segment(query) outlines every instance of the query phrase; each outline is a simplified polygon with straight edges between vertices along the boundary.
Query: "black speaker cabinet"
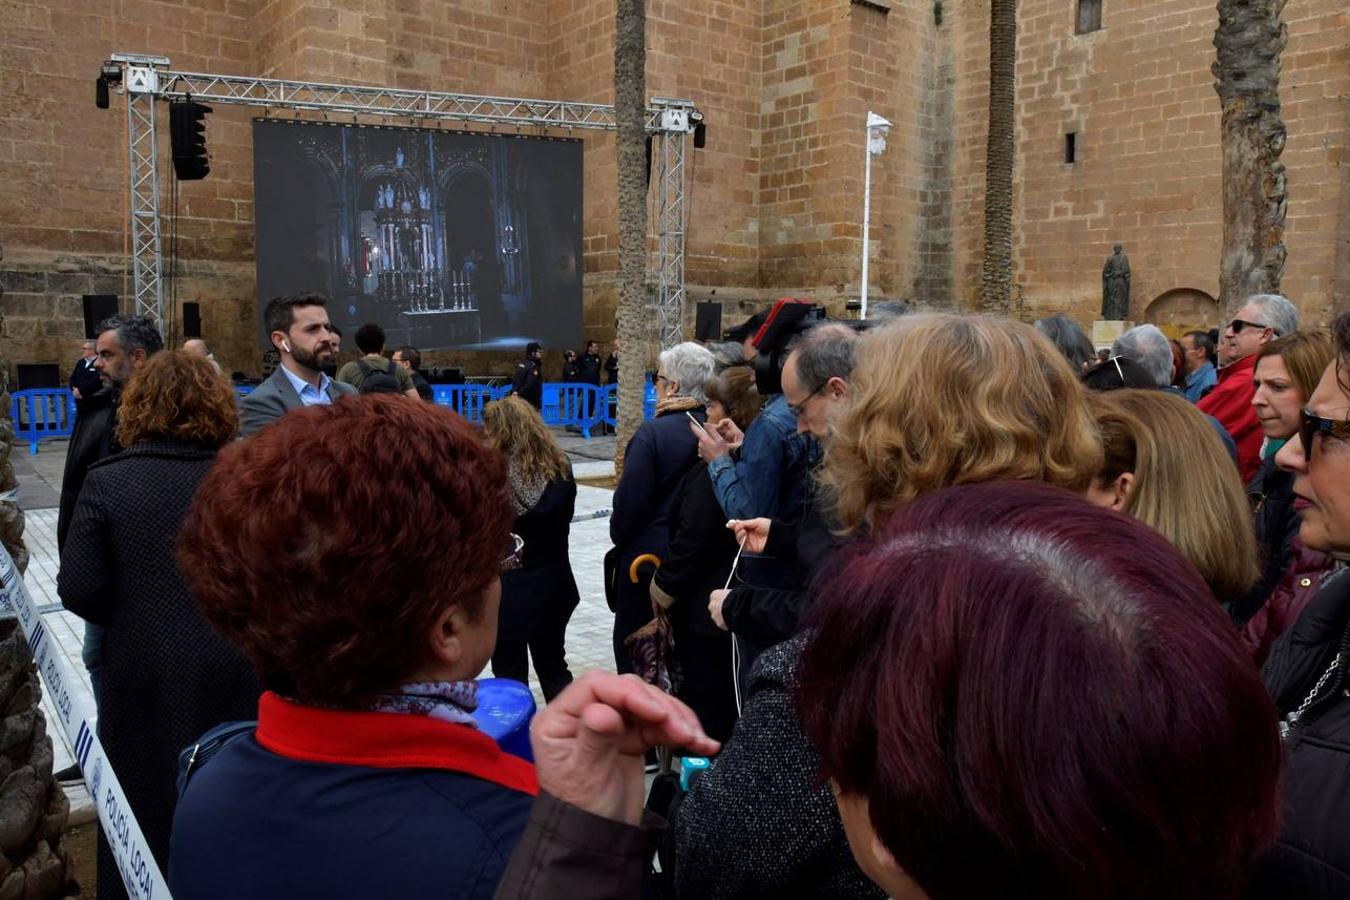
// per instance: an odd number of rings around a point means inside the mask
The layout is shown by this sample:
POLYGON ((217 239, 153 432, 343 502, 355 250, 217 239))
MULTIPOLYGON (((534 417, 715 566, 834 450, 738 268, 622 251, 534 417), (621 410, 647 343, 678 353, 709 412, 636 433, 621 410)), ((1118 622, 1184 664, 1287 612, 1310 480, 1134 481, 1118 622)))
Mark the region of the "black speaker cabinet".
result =
POLYGON ((716 302, 699 302, 696 307, 695 339, 702 342, 721 340, 722 331, 721 327, 722 309, 721 304, 716 302))
POLYGON ((202 337, 200 310, 200 304, 196 302, 182 302, 182 316, 183 338, 188 339, 202 337))
POLYGON ((83 308, 85 332, 86 339, 97 339, 97 326, 105 319, 115 315, 119 312, 119 299, 117 295, 103 294, 83 295, 83 308))

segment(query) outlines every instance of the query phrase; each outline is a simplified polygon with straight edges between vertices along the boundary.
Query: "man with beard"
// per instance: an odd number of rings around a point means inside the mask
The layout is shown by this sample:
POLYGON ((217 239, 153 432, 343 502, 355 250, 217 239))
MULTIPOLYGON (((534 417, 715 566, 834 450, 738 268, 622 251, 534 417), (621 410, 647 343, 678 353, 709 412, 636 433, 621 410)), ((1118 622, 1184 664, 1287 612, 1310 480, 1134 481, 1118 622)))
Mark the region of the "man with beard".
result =
POLYGON ((241 437, 247 437, 279 418, 289 410, 311 405, 328 405, 340 397, 358 392, 350 386, 330 378, 323 370, 333 362, 335 353, 333 335, 326 308, 326 299, 319 294, 305 293, 275 298, 268 303, 263 316, 270 340, 279 353, 280 363, 271 375, 241 401, 241 437))
MULTIPOLYGON (((92 465, 122 449, 116 440, 117 407, 120 393, 132 376, 150 356, 163 349, 163 340, 154 320, 144 316, 115 315, 98 324, 92 368, 98 375, 103 387, 83 398, 68 448, 61 488, 57 527, 58 554, 63 554, 67 535, 88 470, 92 465)), ((101 661, 102 627, 86 622, 82 660, 88 672, 96 704, 99 696, 99 673, 101 661)), ((78 766, 73 766, 57 773, 59 781, 80 778, 78 766)))

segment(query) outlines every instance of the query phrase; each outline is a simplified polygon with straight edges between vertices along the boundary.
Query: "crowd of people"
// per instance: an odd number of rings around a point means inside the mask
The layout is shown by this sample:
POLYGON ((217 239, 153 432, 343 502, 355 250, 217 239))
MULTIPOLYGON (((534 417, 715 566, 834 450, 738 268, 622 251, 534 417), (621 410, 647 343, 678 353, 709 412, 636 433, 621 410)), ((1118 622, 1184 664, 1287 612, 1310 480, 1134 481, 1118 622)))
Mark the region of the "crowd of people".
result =
MULTIPOLYGON (((1102 357, 1070 318, 1037 321, 919 310, 801 328, 777 367, 765 365, 763 315, 711 345, 679 343, 656 360, 656 414, 631 437, 613 500, 605 578, 616 673, 571 674, 566 657, 567 623, 581 600, 567 546, 578 485, 539 409, 541 347, 528 347, 511 395, 485 407, 481 429, 426 398, 415 347, 386 352, 378 325, 356 331, 359 358, 334 370, 338 343, 320 295, 273 299, 263 314, 279 367, 240 402, 203 346, 166 351, 151 321, 119 316, 104 323, 82 366, 102 382, 83 381, 61 498, 59 594, 87 624, 85 655, 99 705, 99 735, 175 897, 455 896, 516 898, 1337 897, 1350 895, 1345 772, 1350 761, 1350 590, 1350 313, 1325 330, 1300 329, 1295 306, 1279 295, 1252 296, 1217 337, 1197 330, 1173 341, 1151 324, 1126 331, 1102 357), (490 662, 494 676, 528 683, 531 664, 546 703, 533 719, 529 754, 492 740, 479 725, 478 679, 490 662), (684 790, 647 793, 657 749, 712 761, 684 790), (220 723, 256 719, 183 774, 177 754, 220 723)), ((594 384, 608 367, 594 342, 565 363, 564 378, 594 384)), ((101 844, 99 896, 121 896, 119 872, 101 844)))

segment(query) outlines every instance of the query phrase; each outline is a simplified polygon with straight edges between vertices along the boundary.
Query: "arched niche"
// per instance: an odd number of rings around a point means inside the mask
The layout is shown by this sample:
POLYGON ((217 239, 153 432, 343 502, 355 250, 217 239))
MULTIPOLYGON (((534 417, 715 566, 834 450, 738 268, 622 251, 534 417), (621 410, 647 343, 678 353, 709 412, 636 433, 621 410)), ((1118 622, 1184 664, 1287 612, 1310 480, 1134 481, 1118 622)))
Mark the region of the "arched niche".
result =
POLYGON ((1167 336, 1175 338, 1189 331, 1198 330, 1207 331, 1220 325, 1220 309, 1217 300, 1206 292, 1192 288, 1177 288, 1165 292, 1153 300, 1146 308, 1144 321, 1159 327, 1167 336))

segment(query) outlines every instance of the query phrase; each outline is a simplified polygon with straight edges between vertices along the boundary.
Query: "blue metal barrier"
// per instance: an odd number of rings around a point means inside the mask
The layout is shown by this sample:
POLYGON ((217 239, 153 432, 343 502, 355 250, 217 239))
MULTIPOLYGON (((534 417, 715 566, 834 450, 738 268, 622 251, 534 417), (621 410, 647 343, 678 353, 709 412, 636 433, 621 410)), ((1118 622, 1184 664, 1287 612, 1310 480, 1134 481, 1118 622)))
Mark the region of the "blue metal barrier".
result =
POLYGON ((437 384, 432 386, 434 402, 450 408, 472 422, 481 423, 483 408, 487 403, 505 396, 509 391, 509 387, 495 388, 472 384, 450 385, 437 384))
MULTIPOLYGON (((580 429, 586 438, 590 438, 592 429, 603 422, 617 428, 617 385, 598 386, 576 383, 544 383, 543 388, 541 416, 548 426, 571 426, 580 429)), ((512 391, 509 385, 495 388, 478 385, 437 385, 432 385, 434 402, 450 408, 471 421, 481 423, 484 406, 507 395, 512 391)), ((656 400, 654 387, 648 384, 643 412, 646 419, 653 418, 656 400)))
POLYGON ((76 415, 74 394, 67 388, 24 389, 12 394, 11 413, 17 438, 29 440, 30 454, 37 454, 39 441, 57 438, 69 438, 73 432, 76 415))

